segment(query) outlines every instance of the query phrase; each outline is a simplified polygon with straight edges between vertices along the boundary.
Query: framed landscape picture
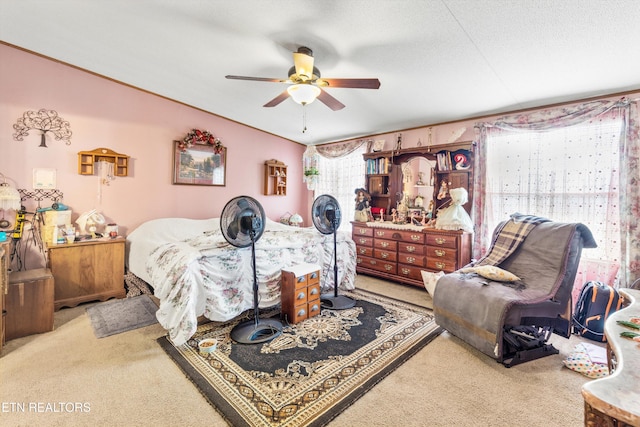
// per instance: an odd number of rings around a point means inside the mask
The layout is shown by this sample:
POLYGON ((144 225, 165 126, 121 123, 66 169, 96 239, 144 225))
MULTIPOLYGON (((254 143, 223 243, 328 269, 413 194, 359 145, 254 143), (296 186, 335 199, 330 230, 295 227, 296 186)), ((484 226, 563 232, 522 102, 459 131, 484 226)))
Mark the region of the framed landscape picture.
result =
POLYGON ((226 147, 222 148, 221 152, 215 154, 215 146, 207 144, 195 144, 182 150, 177 142, 174 142, 174 165, 173 184, 215 186, 226 186, 226 147))

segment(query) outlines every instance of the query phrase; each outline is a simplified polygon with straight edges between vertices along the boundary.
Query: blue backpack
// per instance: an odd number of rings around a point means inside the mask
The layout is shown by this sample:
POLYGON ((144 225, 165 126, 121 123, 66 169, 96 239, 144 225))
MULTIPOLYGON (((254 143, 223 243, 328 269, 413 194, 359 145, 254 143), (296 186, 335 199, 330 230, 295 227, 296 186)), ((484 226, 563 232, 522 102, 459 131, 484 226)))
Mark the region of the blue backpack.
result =
POLYGON ((605 342, 606 338, 604 334, 604 325, 607 318, 621 307, 622 299, 619 295, 616 289, 602 282, 596 281, 590 281, 583 286, 576 304, 573 316, 573 333, 594 341, 605 342))

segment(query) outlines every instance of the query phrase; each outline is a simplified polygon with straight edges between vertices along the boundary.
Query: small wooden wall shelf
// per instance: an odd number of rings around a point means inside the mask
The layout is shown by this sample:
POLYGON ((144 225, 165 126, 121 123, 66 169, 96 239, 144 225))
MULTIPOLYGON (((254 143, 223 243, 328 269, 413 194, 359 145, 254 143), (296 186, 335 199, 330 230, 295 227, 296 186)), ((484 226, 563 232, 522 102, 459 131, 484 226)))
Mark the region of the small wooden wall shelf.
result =
POLYGON ((112 150, 105 148, 98 148, 91 151, 82 151, 78 153, 78 173, 82 175, 93 175, 95 172, 95 162, 104 161, 114 164, 114 172, 115 176, 128 176, 128 170, 129 156, 124 154, 117 153, 112 150))
POLYGON ((265 195, 278 195, 285 196, 287 188, 287 167, 284 163, 274 159, 265 161, 265 169, 264 192, 265 195))

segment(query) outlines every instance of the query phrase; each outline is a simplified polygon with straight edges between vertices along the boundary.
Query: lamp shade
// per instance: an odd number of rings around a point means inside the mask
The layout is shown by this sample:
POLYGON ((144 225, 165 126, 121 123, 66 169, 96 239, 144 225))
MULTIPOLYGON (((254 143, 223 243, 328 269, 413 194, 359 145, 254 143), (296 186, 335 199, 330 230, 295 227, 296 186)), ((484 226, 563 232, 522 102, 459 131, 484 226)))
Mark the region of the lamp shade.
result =
POLYGON ((293 226, 300 226, 303 222, 302 216, 297 213, 296 213, 292 215, 289 220, 289 224, 293 226))
POLYGON ((297 103, 303 105, 309 104, 314 101, 321 91, 321 89, 317 87, 310 84, 295 84, 287 88, 287 91, 293 100, 297 103))
POLYGON ((5 210, 13 209, 14 210, 19 210, 21 207, 21 198, 19 192, 14 188, 10 186, 5 182, 0 183, 0 209, 5 210))

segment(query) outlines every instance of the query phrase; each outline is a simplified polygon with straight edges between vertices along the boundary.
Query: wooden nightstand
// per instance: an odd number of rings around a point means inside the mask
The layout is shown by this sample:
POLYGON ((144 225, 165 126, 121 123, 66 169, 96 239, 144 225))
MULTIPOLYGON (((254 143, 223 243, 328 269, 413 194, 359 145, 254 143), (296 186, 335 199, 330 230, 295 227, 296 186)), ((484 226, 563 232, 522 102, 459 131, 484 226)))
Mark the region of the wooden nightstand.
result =
POLYGON ((65 307, 74 307, 83 302, 98 300, 103 301, 112 298, 123 298, 127 295, 124 286, 124 265, 125 239, 120 236, 114 239, 102 240, 95 240, 48 246, 49 267, 53 275, 55 283, 55 299, 54 306, 55 310, 65 307))

